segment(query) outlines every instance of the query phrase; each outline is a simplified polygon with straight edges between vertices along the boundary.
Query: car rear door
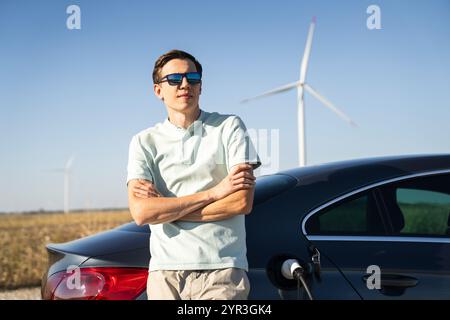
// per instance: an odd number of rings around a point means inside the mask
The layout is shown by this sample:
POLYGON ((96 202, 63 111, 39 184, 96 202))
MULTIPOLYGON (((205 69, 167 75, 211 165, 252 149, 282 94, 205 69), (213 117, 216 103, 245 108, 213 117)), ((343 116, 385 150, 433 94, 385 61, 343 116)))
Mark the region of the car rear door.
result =
POLYGON ((364 299, 450 299, 450 242, 448 228, 450 205, 450 184, 449 175, 421 174, 410 177, 386 181, 342 197, 317 209, 306 217, 303 229, 308 239, 326 256, 337 265, 345 277, 364 299))

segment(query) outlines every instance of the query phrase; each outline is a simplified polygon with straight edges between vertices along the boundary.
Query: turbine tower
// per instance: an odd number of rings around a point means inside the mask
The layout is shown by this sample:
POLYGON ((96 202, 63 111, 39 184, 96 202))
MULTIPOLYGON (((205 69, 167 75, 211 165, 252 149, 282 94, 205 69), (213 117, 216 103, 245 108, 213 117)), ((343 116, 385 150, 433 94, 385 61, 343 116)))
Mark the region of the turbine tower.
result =
POLYGON ((71 156, 66 163, 64 170, 64 213, 68 213, 69 211, 69 197, 70 193, 69 192, 71 167, 75 156, 71 156))
POLYGON ((68 213, 69 211, 69 200, 70 194, 69 190, 70 186, 70 180, 71 168, 74 160, 74 156, 72 155, 68 160, 64 168, 60 168, 51 170, 48 171, 53 172, 63 172, 64 174, 64 213, 68 213))
POLYGON ((316 90, 306 83, 306 75, 310 53, 311 52, 312 42, 316 21, 314 16, 310 25, 303 57, 300 67, 300 77, 298 81, 279 87, 256 96, 242 100, 241 102, 245 103, 252 100, 264 97, 291 90, 292 89, 297 88, 297 100, 298 112, 297 116, 298 120, 298 138, 299 166, 304 167, 306 164, 306 137, 305 132, 304 91, 308 92, 344 120, 348 122, 353 126, 358 126, 347 115, 336 107, 316 90))

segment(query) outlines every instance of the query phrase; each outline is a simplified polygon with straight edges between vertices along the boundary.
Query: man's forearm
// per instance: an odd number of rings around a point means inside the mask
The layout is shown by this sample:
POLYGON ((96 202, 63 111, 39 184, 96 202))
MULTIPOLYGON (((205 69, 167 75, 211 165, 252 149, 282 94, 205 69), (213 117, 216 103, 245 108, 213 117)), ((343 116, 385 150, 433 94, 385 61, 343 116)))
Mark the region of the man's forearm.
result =
POLYGON ((179 197, 153 197, 145 199, 139 199, 133 209, 137 214, 138 218, 137 221, 139 225, 146 224, 155 224, 171 222, 177 220, 190 213, 200 209, 215 201, 215 199, 209 191, 203 191, 191 195, 179 197))
POLYGON ((222 199, 216 201, 200 209, 185 215, 177 220, 183 221, 204 222, 208 222, 222 220, 241 214, 246 214, 250 212, 252 208, 254 193, 254 188, 246 190, 240 190, 233 193, 222 199))
POLYGON ((223 179, 219 184, 208 190, 196 193, 192 195, 180 197, 161 197, 161 195, 151 182, 146 180, 142 181, 138 179, 132 180, 128 189, 130 210, 133 217, 137 224, 154 224, 171 222, 185 217, 184 221, 212 221, 225 219, 238 214, 246 214, 250 212, 253 201, 254 183, 255 178, 251 170, 253 168, 248 164, 240 164, 233 166, 228 176, 223 179))

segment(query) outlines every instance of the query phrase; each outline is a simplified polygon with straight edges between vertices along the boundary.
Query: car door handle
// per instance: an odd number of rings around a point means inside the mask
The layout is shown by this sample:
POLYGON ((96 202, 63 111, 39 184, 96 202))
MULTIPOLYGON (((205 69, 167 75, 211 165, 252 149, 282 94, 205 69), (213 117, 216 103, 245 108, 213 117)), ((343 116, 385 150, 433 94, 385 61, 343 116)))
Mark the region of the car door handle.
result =
MULTIPOLYGON (((380 286, 383 287, 388 287, 407 288, 416 286, 418 283, 418 279, 409 276, 394 274, 382 274, 381 277, 380 282, 380 286)), ((363 276, 363 281, 367 283, 367 279, 372 275, 367 275, 363 276)))

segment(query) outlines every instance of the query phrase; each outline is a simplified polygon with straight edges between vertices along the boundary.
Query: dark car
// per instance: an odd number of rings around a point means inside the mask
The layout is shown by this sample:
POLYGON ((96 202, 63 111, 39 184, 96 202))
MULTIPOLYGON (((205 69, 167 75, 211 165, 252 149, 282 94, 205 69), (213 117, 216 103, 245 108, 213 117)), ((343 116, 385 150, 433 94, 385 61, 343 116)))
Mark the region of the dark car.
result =
MULTIPOLYGON (((249 277, 251 284, 249 299, 450 299, 450 155, 414 155, 351 160, 292 169, 257 178, 253 210, 246 218, 247 242, 247 254, 249 262, 249 277), (295 280, 283 275, 281 269, 286 266, 286 261, 297 261, 300 268, 295 271, 295 280)), ((67 243, 47 245, 49 265, 42 282, 42 295, 44 299, 146 299, 146 285, 149 260, 149 226, 138 226, 133 222, 115 229, 67 243)))

